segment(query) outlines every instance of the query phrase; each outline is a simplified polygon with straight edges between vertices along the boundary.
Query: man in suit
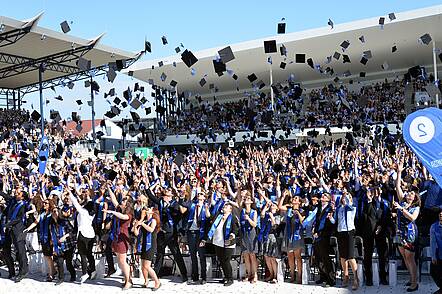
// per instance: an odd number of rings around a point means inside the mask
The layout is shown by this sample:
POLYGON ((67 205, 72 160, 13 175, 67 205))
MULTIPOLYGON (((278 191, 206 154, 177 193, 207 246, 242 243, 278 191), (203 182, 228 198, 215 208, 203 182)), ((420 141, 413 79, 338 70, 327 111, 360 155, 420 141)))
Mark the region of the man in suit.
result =
POLYGON ((6 230, 5 232, 6 236, 4 247, 4 253, 5 261, 7 265, 9 273, 9 279, 15 276, 15 270, 13 260, 11 253, 11 245, 14 244, 17 259, 19 263, 19 273, 14 282, 19 282, 26 277, 28 270, 28 262, 26 254, 25 241, 26 240, 25 225, 24 221, 27 207, 25 199, 25 195, 22 187, 18 185, 13 192, 15 195, 15 199, 11 199, 7 209, 7 218, 5 226, 6 230))

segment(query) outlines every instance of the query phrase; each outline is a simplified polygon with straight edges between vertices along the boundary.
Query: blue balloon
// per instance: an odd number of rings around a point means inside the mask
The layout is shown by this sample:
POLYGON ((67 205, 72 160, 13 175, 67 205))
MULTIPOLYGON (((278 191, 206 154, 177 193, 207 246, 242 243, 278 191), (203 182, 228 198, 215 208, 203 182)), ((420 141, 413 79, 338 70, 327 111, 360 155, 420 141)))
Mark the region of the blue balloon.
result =
POLYGON ((433 107, 415 111, 406 117, 403 126, 403 136, 406 143, 410 147, 438 184, 438 185, 442 187, 442 110, 433 107))

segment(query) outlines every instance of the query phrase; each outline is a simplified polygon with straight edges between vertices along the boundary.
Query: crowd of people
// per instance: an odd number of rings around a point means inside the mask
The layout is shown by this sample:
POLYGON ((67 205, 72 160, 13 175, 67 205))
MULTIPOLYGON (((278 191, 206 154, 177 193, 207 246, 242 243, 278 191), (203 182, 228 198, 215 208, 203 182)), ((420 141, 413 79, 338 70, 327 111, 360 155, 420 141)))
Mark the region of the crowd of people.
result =
MULTIPOLYGON (((123 289, 132 288, 133 260, 139 263, 144 280, 143 287, 147 287, 151 279, 153 291, 160 288, 165 254, 168 247, 179 270, 183 282, 203 284, 207 281, 206 256, 215 256, 222 271, 224 286, 232 285, 234 279, 231 263, 232 255, 240 254, 246 270, 241 280, 256 283, 260 278, 259 269, 265 268, 265 282, 278 283, 278 262, 286 261, 289 282, 301 284, 303 275, 302 256, 309 256, 319 275, 316 284, 335 287, 337 270, 329 255, 332 237, 336 237, 343 286, 357 290, 363 282, 367 287, 373 285, 373 275, 379 275, 381 284, 388 284, 388 259, 399 258, 410 274, 407 292, 418 290, 417 264, 422 247, 431 246, 431 273, 436 284, 441 288, 442 246, 442 191, 411 151, 398 138, 388 145, 382 143, 375 145, 340 140, 321 145, 311 142, 295 146, 251 145, 235 148, 214 148, 203 150, 194 146, 186 152, 163 151, 146 160, 133 156, 128 158, 76 160, 66 145, 56 152, 58 159, 47 165, 46 173, 40 174, 28 166, 14 169, 2 166, 0 206, 0 238, 1 258, 7 266, 9 277, 19 282, 28 275, 28 255, 38 251, 43 253, 47 266, 47 282, 64 283, 64 263, 70 274, 70 281, 85 281, 96 278, 94 253, 103 251, 106 258, 106 276, 115 275, 114 255, 124 278, 123 289), (361 238, 364 247, 363 264, 363 281, 359 280, 355 258, 355 238, 361 238), (182 255, 183 243, 189 249, 192 272, 187 272, 182 255), (81 258, 81 278, 77 276, 72 260, 77 251, 81 258), (379 272, 373 273, 372 258, 375 248, 379 259, 379 272), (12 251, 19 265, 16 273, 12 251), (432 238, 423 243, 426 234, 432 238)), ((17 154, 23 155, 23 149, 32 147, 17 143, 17 154)))
MULTIPOLYGON (((204 101, 196 105, 191 104, 187 109, 180 112, 176 119, 169 121, 168 127, 162 126, 168 134, 204 133, 208 129, 214 132, 225 132, 231 129, 239 131, 267 130, 272 128, 285 129, 350 125, 356 120, 364 124, 385 123, 394 123, 401 122, 405 119, 404 100, 405 81, 395 79, 361 87, 358 92, 351 91, 344 85, 337 87, 333 85, 326 86, 321 89, 314 89, 303 95, 297 90, 297 85, 287 86, 287 93, 283 92, 284 87, 280 90, 275 89, 275 102, 274 111, 272 111, 269 95, 252 95, 248 98, 226 103, 204 101)), ((424 82, 418 80, 413 82, 423 88, 424 82)))

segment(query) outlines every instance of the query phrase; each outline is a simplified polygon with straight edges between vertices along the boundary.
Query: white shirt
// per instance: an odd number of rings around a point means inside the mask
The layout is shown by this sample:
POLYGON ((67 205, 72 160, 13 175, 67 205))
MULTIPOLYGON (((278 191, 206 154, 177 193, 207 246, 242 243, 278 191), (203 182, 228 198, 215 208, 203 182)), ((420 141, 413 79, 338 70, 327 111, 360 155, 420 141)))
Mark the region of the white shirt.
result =
POLYGON ((87 210, 80 205, 75 197, 71 194, 70 193, 70 198, 72 202, 78 213, 77 218, 78 230, 79 234, 81 232, 82 236, 86 238, 95 238, 95 232, 93 228, 92 223, 94 218, 93 214, 92 217, 87 210))
POLYGON ((224 243, 224 229, 223 231, 225 221, 223 217, 215 230, 212 243, 216 246, 220 247, 231 248, 235 248, 235 244, 230 246, 228 246, 226 247, 224 243))

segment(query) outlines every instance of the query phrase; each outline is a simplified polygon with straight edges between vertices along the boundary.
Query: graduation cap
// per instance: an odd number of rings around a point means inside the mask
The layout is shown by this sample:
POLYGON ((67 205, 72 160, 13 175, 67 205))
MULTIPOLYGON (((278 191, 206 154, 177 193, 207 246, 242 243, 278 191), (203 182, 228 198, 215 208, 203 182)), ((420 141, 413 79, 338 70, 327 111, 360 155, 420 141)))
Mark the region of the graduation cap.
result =
POLYGON ((397 51, 397 47, 395 44, 392 48, 392 53, 396 52, 397 51))
POLYGON ((79 132, 81 132, 83 128, 81 122, 79 122, 76 127, 76 130, 79 132))
POLYGON ((99 86, 97 82, 95 81, 93 81, 90 83, 92 91, 99 92, 100 87, 99 86))
POLYGON ((22 158, 28 158, 29 156, 29 154, 28 153, 24 151, 20 151, 19 156, 22 158))
POLYGON ((158 63, 159 67, 162 67, 164 65, 163 61, 159 61, 158 63))
POLYGON ((368 59, 367 58, 363 56, 360 61, 360 63, 363 63, 361 64, 366 65, 368 61, 368 59))
POLYGON ((224 61, 219 60, 219 61, 217 60, 213 60, 213 64, 215 72, 217 73, 221 73, 225 71, 226 71, 226 67, 225 63, 222 62, 224 61))
POLYGON ((250 82, 251 83, 253 83, 256 79, 257 81, 257 75, 256 77, 255 73, 253 73, 247 76, 247 77, 250 82))
POLYGON ((55 99, 61 101, 63 101, 63 97, 60 95, 58 96, 56 96, 55 99))
POLYGON ((281 56, 286 56, 287 58, 287 50, 284 44, 281 44, 280 51, 281 56))
POLYGON ((351 63, 349 56, 345 54, 343 54, 343 63, 351 63))
POLYGON ((80 121, 80 117, 78 116, 77 112, 72 112, 71 117, 73 121, 78 123, 80 121))
POLYGON ((235 74, 233 74, 232 77, 234 80, 238 80, 238 76, 235 74))
POLYGON ((107 71, 106 75, 108 79, 108 82, 113 82, 115 79, 117 75, 114 69, 113 68, 109 68, 108 73, 107 71))
POLYGON ((295 62, 298 63, 305 63, 305 54, 296 54, 295 57, 295 62))
POLYGON ((103 115, 111 119, 112 118, 113 118, 117 115, 112 112, 112 111, 108 111, 103 115))
POLYGON ((344 72, 343 75, 345 77, 351 76, 351 72, 348 70, 344 72))
POLYGON ((286 23, 284 22, 280 22, 282 23, 278 23, 277 29, 277 33, 280 34, 285 34, 286 27, 286 23))
POLYGON ((143 104, 147 102, 147 99, 143 96, 140 100, 141 103, 143 104))
POLYGON ((396 17, 394 13, 389 13, 388 16, 391 22, 392 21, 396 19, 396 17))
POLYGON ((384 25, 385 21, 385 18, 384 17, 380 17, 379 20, 379 25, 384 25))
POLYGON ((146 109, 145 107, 145 111, 146 115, 149 115, 150 114, 152 110, 151 107, 147 107, 146 109))
POLYGON ((358 38, 359 39, 361 43, 365 43, 365 38, 363 35, 358 38))
POLYGON ((130 114, 132 118, 135 123, 138 123, 140 119, 140 115, 139 117, 138 113, 134 112, 131 111, 130 114))
POLYGON ((104 133, 102 131, 98 131, 97 133, 96 131, 96 138, 100 139, 103 135, 104 137, 104 133))
POLYGON ((67 86, 69 89, 73 89, 74 85, 74 83, 72 82, 68 82, 67 86))
POLYGON ((421 40, 423 44, 428 45, 432 40, 431 36, 427 33, 423 35, 420 37, 420 41, 421 40))
POLYGON ((67 21, 62 21, 64 22, 60 23, 60 26, 63 32, 63 33, 67 33, 71 30, 69 25, 67 21))
POLYGON ((389 64, 386 62, 384 62, 381 66, 382 69, 384 70, 388 70, 389 68, 389 64))
POLYGON ((164 45, 168 44, 168 42, 166 36, 162 36, 161 41, 162 39, 162 44, 164 45))
POLYGON ((367 59, 371 59, 372 58, 372 54, 371 50, 368 50, 363 52, 363 56, 367 58, 367 59))
POLYGON ((17 165, 23 169, 26 170, 30 163, 30 161, 24 158, 22 158, 18 161, 17 165))
POLYGON ((118 59, 120 60, 116 60, 116 62, 115 62, 117 70, 120 71, 124 68, 125 68, 126 64, 126 60, 124 59, 118 59))
POLYGON ((115 94, 115 88, 113 88, 109 90, 109 92, 104 94, 104 98, 108 98, 106 97, 109 96, 113 97, 115 94))
POLYGON ((76 100, 76 102, 78 105, 82 105, 84 103, 80 100, 76 100))
POLYGON ((366 76, 366 73, 364 72, 360 72, 359 76, 362 78, 366 76))
POLYGON ((118 174, 115 170, 111 169, 107 169, 109 170, 105 170, 105 174, 107 179, 111 181, 114 181, 118 174))
POLYGON ((277 173, 278 173, 282 171, 284 167, 283 168, 283 164, 282 162, 278 160, 275 164, 274 163, 273 170, 277 173))
POLYGON ((113 101, 113 103, 116 103, 114 104, 119 105, 120 101, 121 103, 121 98, 120 100, 117 96, 113 101))
POLYGON ((132 94, 130 90, 130 88, 129 88, 123 92, 123 97, 128 101, 132 98, 132 94))
POLYGON ((334 57, 336 60, 340 60, 339 59, 341 55, 339 52, 335 52, 333 55, 333 59, 334 57))
POLYGON ((178 152, 175 157, 175 162, 179 167, 183 164, 185 160, 185 156, 180 152, 178 152))
POLYGON ((95 157, 98 157, 99 151, 97 148, 94 148, 94 153, 95 157))
POLYGON ((287 68, 286 67, 286 63, 285 62, 281 62, 280 64, 280 68, 283 69, 287 68))
POLYGON ((190 51, 186 49, 181 55, 181 58, 184 63, 185 63, 188 68, 192 67, 198 60, 191 51, 190 51))
POLYGON ((145 50, 143 51, 151 53, 152 51, 152 47, 150 42, 146 40, 145 41, 145 50))
POLYGON ((334 28, 334 24, 332 20, 330 18, 327 23, 331 28, 332 30, 334 28))
POLYGON ((178 83, 174 80, 173 79, 170 83, 171 88, 172 87, 175 87, 177 84, 178 83))
POLYGON ((128 106, 127 102, 125 101, 124 100, 121 104, 122 107, 125 108, 128 106))
POLYGON ((115 115, 119 115, 121 112, 121 111, 118 107, 114 106, 111 106, 111 112, 115 114, 115 115))
POLYGON ((207 82, 205 78, 203 78, 199 81, 199 84, 202 88, 206 83, 207 82))
POLYGON ((56 150, 55 150, 57 154, 59 154, 61 157, 63 154, 64 149, 61 143, 58 143, 56 147, 56 150))
POLYGON ((228 46, 218 51, 218 53, 222 62, 225 64, 229 62, 230 61, 235 59, 235 57, 232 50, 230 46, 228 46))
POLYGON ((101 120, 100 123, 100 127, 106 127, 106 123, 105 120, 101 120))
POLYGON ((340 45, 343 49, 344 50, 348 48, 350 44, 348 40, 344 40, 346 41, 343 41, 340 45))
POLYGON ((137 109, 142 105, 140 101, 136 98, 132 100, 130 104, 132 108, 133 107, 135 109, 137 109))
POLYGON ((80 70, 85 71, 90 70, 91 68, 91 60, 88 60, 82 57, 79 57, 77 65, 80 70))
POLYGON ((269 41, 264 41, 264 49, 265 53, 276 53, 277 51, 276 40, 267 40, 269 41))
POLYGON ((176 53, 179 53, 181 51, 180 47, 176 47, 175 50, 176 53))

